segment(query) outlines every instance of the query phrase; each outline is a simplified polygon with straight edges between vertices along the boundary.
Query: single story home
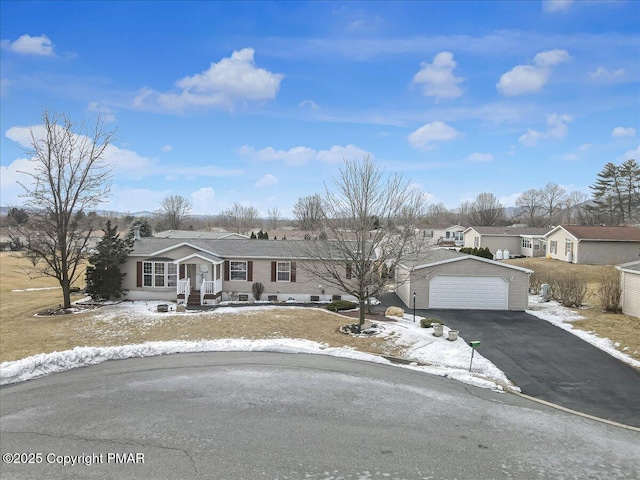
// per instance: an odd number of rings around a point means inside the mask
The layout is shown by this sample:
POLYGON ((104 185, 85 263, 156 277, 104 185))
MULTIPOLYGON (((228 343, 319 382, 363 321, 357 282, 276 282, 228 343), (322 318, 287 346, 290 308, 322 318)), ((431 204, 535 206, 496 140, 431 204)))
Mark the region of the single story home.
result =
POLYGON ((167 230, 154 233, 153 236, 160 238, 177 238, 188 239, 193 238, 216 239, 248 239, 251 237, 237 233, 229 232, 223 229, 218 229, 211 231, 202 231, 180 230, 167 230))
POLYGON ((525 310, 528 305, 529 278, 531 270, 471 255, 467 255, 447 249, 430 249, 417 260, 399 265, 395 273, 396 293, 408 307, 412 307, 415 294, 416 308, 425 309, 437 308, 442 309, 511 310, 525 310))
POLYGON ((512 227, 478 226, 471 226, 464 231, 464 248, 481 248, 488 247, 494 258, 502 259, 506 250, 510 256, 542 257, 546 255, 546 245, 545 234, 550 230, 546 228, 512 227))
MULTIPOLYGON (((264 286, 263 300, 276 301, 294 300, 299 302, 320 301, 329 301, 338 297, 348 300, 355 300, 355 298, 321 282, 304 268, 304 263, 312 261, 305 254, 304 241, 234 239, 137 237, 134 241, 134 246, 122 268, 126 275, 123 280, 123 288, 128 289, 127 298, 134 300, 161 300, 182 302, 194 305, 214 304, 223 301, 253 301, 252 284, 260 281, 264 286)), ((346 279, 350 274, 350 266, 345 262, 344 270, 346 279)))
POLYGON ((622 312, 626 315, 632 316, 640 318, 640 260, 635 261, 617 266, 616 268, 620 271, 620 278, 622 293, 621 298, 622 308, 622 312))
POLYGON ((422 235, 429 245, 454 246, 462 247, 464 243, 464 237, 463 232, 465 231, 466 227, 459 225, 443 224, 445 225, 430 225, 423 229, 422 230, 422 235))
POLYGON ((640 229, 635 227, 619 226, 584 226, 562 225, 554 228, 545 235, 548 246, 548 257, 576 264, 607 265, 617 265, 637 260, 640 256, 640 229))

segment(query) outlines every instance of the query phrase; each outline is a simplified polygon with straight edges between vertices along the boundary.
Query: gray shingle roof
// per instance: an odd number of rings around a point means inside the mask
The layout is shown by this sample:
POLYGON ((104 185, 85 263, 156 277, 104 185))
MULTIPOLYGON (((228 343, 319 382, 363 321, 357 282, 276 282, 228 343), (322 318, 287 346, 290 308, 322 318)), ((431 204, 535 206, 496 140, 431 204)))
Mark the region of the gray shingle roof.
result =
POLYGON ((535 236, 537 235, 542 236, 549 232, 550 228, 540 228, 518 227, 507 227, 485 226, 472 226, 471 228, 482 235, 503 235, 510 236, 531 235, 535 236))
POLYGON ((181 245, 189 245, 222 258, 270 258, 297 259, 309 258, 305 251, 305 241, 287 240, 255 240, 235 239, 231 240, 223 239, 202 239, 166 238, 144 237, 136 241, 131 256, 167 255, 172 248, 181 245))

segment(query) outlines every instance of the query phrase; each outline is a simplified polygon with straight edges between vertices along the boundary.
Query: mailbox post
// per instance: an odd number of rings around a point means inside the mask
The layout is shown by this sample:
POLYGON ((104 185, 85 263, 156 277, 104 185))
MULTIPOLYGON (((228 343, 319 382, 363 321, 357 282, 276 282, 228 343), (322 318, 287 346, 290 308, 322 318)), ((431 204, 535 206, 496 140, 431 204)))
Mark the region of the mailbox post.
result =
POLYGON ((479 347, 480 345, 480 341, 470 341, 469 344, 471 346, 472 350, 471 360, 470 363, 469 372, 471 372, 473 357, 475 352, 475 348, 479 347))

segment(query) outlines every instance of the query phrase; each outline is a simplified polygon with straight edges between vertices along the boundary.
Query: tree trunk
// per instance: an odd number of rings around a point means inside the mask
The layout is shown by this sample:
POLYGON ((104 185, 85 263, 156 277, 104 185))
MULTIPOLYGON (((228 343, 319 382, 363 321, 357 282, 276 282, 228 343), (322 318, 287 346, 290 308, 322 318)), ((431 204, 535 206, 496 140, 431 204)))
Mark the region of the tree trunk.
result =
POLYGON ((71 307, 70 292, 70 285, 68 280, 62 280, 60 283, 62 289, 63 295, 63 308, 67 309, 71 307))
POLYGON ((359 322, 358 327, 359 331, 361 330, 365 320, 365 302, 361 299, 359 299, 359 322))

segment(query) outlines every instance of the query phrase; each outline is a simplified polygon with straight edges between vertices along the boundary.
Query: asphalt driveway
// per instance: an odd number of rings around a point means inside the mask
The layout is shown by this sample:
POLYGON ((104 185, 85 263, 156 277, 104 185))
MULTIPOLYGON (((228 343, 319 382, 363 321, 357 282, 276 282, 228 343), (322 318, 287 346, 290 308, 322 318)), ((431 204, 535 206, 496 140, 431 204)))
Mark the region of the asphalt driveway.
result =
MULTIPOLYGON (((523 312, 460 310, 416 310, 417 315, 437 318, 450 328, 458 330, 465 341, 478 340, 482 343, 477 351, 499 368, 526 394, 584 413, 630 425, 640 427, 640 372, 572 334, 545 321, 523 312)), ((404 304, 394 293, 384 296, 382 306, 404 304)))

